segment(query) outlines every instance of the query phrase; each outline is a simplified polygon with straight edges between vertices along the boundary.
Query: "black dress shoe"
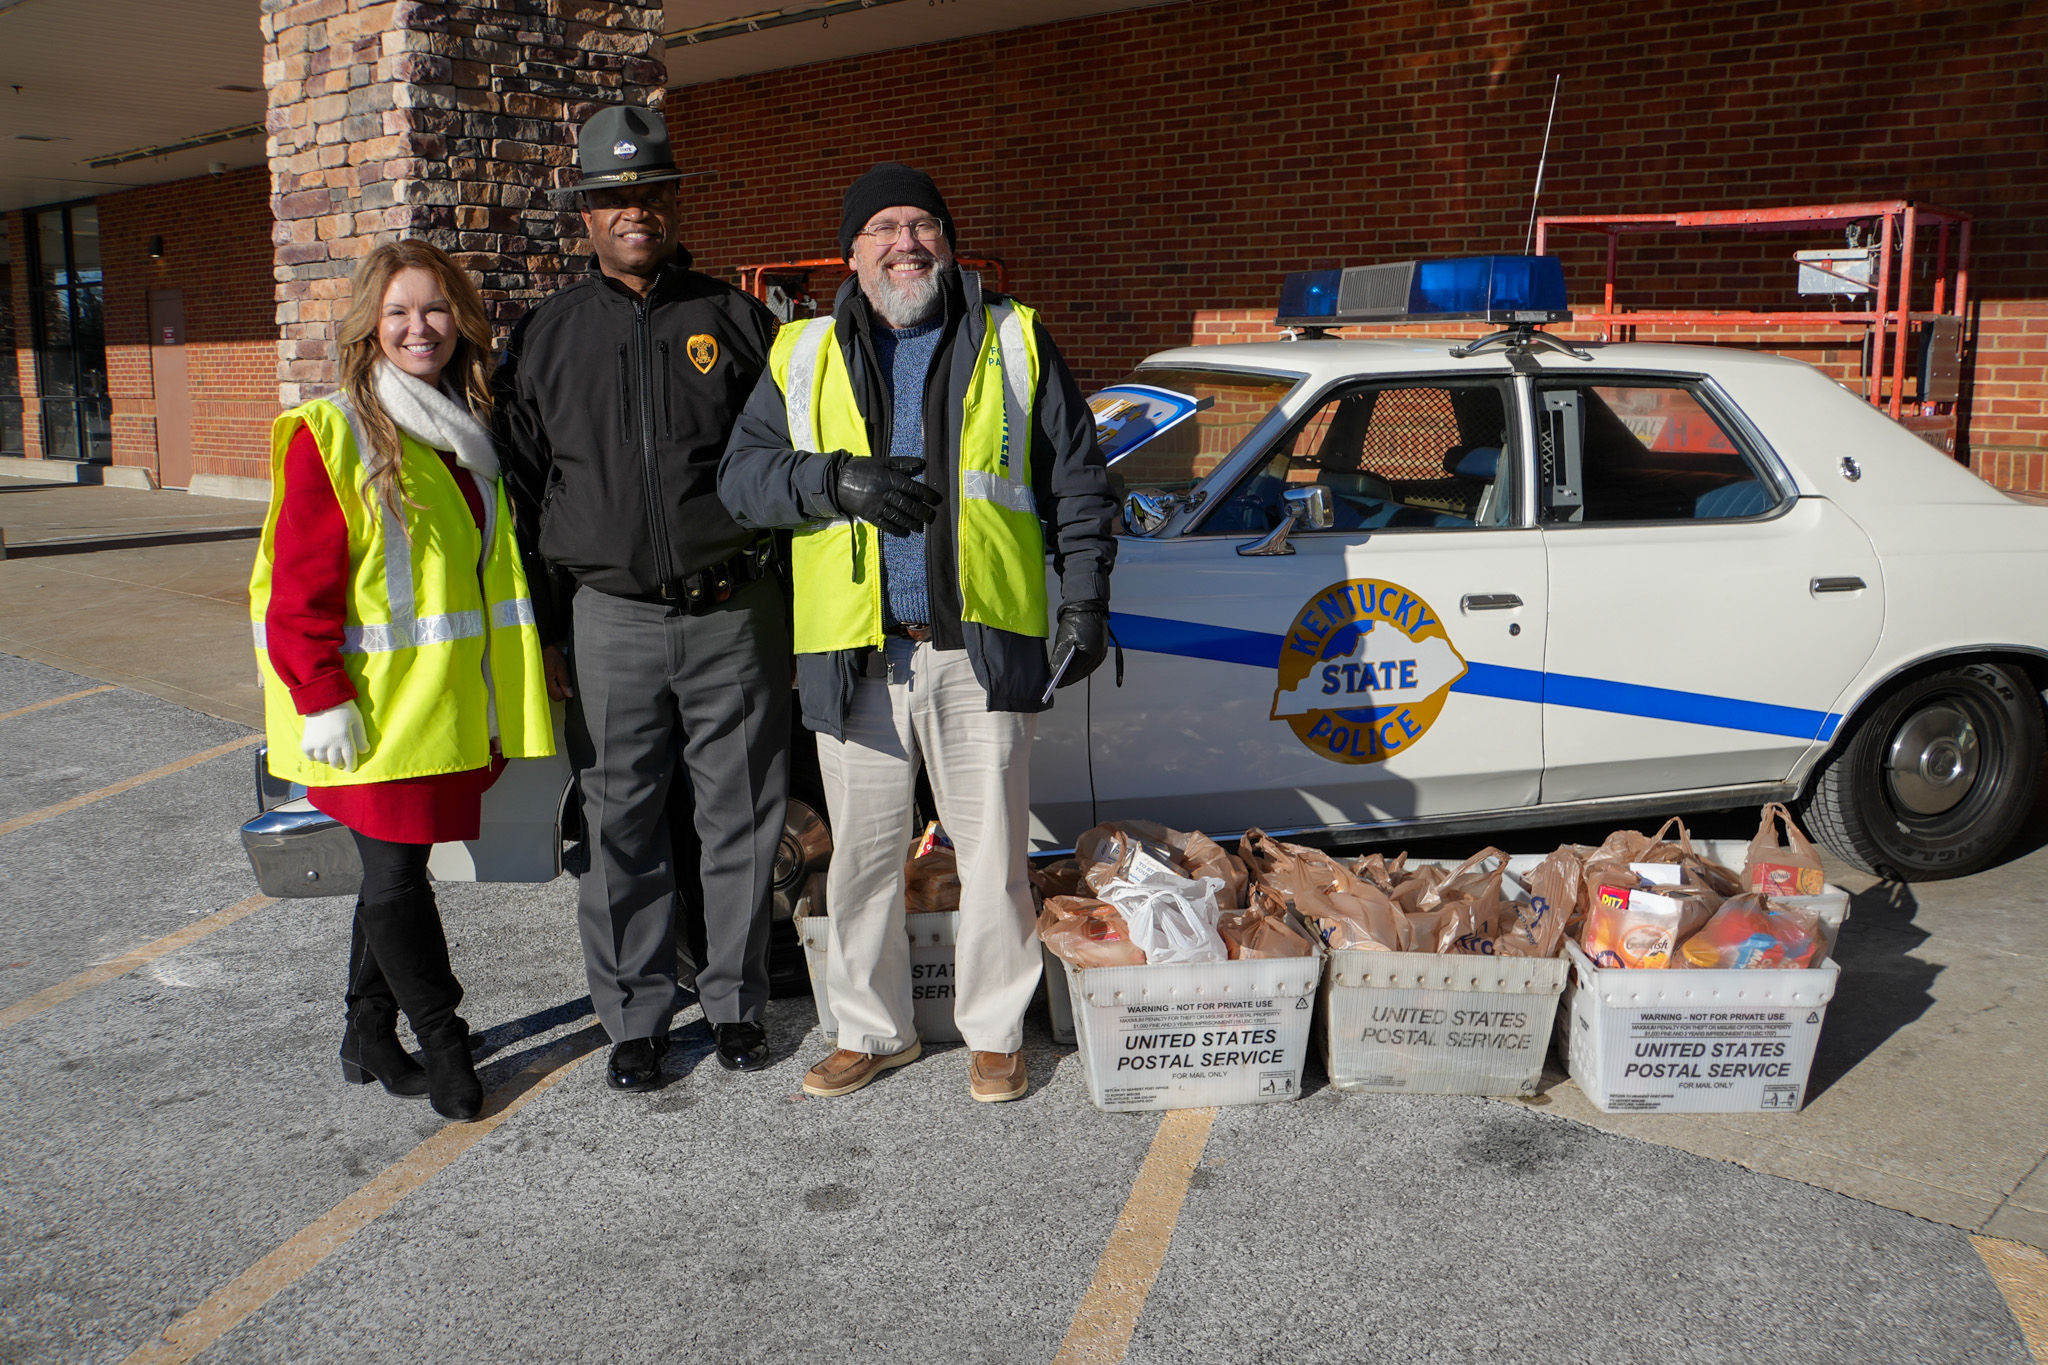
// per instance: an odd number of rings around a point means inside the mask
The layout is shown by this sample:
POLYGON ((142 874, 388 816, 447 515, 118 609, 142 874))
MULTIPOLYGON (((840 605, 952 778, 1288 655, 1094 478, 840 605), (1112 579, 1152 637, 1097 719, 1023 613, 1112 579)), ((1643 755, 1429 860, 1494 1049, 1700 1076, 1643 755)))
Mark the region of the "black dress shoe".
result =
POLYGON ((661 1064, 669 1050, 670 1042, 667 1035, 657 1037, 634 1039, 617 1044, 610 1053, 605 1082, 614 1090, 636 1093, 650 1091, 659 1085, 662 1077, 661 1064))
POLYGON ((771 1051, 762 1026, 756 1023, 737 1022, 714 1024, 717 1060, 725 1069, 735 1071, 753 1071, 765 1068, 771 1060, 771 1051))
POLYGON ((392 1096, 417 1097, 429 1094, 429 1082, 424 1068, 408 1054, 392 1032, 358 1031, 352 1024, 345 1033, 340 1052, 344 1077, 351 1084, 366 1085, 376 1080, 392 1096))

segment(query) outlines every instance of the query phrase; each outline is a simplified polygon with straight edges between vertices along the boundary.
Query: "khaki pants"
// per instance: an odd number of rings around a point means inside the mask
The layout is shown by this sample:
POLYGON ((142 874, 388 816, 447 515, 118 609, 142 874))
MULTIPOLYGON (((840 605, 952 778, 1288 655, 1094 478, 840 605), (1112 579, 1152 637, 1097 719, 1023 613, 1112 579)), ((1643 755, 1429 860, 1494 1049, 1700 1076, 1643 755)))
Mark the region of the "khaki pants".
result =
POLYGON ((955 846, 962 887, 955 973, 955 1018, 969 1049, 1009 1053, 1021 1048, 1021 1022, 1042 971, 1026 864, 1029 750, 1036 717, 990 710, 967 654, 891 638, 887 652, 889 677, 860 680, 848 714, 844 742, 819 735, 818 750, 835 846, 826 884, 830 931, 826 984, 843 1049, 882 1055, 902 1051, 916 1039, 904 901, 904 863, 913 832, 914 779, 921 760, 928 774, 942 824, 955 846))

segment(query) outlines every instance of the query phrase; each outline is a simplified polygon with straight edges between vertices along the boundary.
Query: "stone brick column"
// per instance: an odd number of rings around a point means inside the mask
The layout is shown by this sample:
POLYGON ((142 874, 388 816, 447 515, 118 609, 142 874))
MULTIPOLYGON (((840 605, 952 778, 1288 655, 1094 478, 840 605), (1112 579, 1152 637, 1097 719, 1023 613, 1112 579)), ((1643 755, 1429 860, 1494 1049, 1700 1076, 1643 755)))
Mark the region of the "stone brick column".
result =
POLYGON ((578 268, 581 226, 570 201, 545 194, 545 187, 573 179, 575 129, 596 108, 609 103, 659 104, 665 83, 660 6, 591 0, 261 0, 274 228, 280 402, 289 407, 334 387, 333 341, 356 260, 381 241, 421 236, 450 252, 477 277, 501 335, 526 308, 578 268))

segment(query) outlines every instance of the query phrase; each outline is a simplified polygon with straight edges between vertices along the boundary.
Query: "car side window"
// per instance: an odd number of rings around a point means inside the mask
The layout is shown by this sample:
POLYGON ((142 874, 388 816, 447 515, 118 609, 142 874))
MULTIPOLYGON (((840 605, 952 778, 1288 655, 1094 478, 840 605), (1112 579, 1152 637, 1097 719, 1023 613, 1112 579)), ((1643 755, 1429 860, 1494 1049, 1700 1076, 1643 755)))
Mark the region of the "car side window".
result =
POLYGON ((1516 513, 1515 467, 1509 434, 1507 390, 1500 383, 1355 384, 1331 393, 1277 441, 1264 460, 1198 527, 1195 534, 1264 533, 1285 519, 1283 492, 1316 482, 1330 489, 1334 532, 1385 529, 1465 529, 1513 525, 1516 513))
POLYGON ((1544 523, 1731 521, 1762 515, 1775 509, 1782 497, 1752 451, 1718 418, 1696 383, 1659 377, 1625 377, 1577 384, 1542 381, 1537 388, 1537 461, 1544 523))

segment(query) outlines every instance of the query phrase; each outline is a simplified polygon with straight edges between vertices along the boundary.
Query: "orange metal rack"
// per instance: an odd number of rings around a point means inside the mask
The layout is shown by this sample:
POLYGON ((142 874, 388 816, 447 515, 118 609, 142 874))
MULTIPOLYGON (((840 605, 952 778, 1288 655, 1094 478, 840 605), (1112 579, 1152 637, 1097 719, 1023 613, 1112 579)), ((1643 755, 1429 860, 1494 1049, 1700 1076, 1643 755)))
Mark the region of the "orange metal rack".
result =
POLYGON ((1552 232, 1599 232, 1606 236, 1603 306, 1599 312, 1576 314, 1575 321, 1600 325, 1603 340, 1630 340, 1640 324, 1861 326, 1866 332, 1863 390, 1869 402, 1926 436, 1947 435, 1952 454, 1956 404, 1967 394, 1961 383, 1950 397, 1934 397, 1917 385, 1913 403, 1906 403, 1907 369, 1913 333, 1920 330, 1923 345, 1953 346, 1956 365, 1965 364, 1971 216, 1963 212, 1904 199, 1860 203, 1654 214, 1552 215, 1537 219, 1534 251, 1544 255, 1552 232), (1774 311, 1690 309, 1628 310, 1617 304, 1619 249, 1624 234, 1729 231, 1748 233, 1813 231, 1859 223, 1875 224, 1876 266, 1869 307, 1853 311, 1809 309, 1774 311), (1931 306, 1923 311, 1911 309, 1920 234, 1931 227, 1937 233, 1931 272, 1931 306))

